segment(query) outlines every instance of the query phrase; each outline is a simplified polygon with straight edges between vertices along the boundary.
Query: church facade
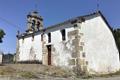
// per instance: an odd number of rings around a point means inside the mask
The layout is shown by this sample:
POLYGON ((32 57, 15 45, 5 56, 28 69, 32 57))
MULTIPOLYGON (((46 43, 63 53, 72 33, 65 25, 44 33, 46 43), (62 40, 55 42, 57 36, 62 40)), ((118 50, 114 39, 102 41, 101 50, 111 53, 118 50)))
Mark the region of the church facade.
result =
POLYGON ((67 68, 71 69, 75 71, 87 72, 91 74, 94 74, 99 73, 97 74, 109 73, 114 72, 119 70, 120 66, 119 58, 119 54, 112 31, 110 27, 105 18, 100 11, 94 13, 70 19, 61 23, 45 28, 43 26, 43 17, 39 16, 37 12, 32 12, 27 16, 28 22, 28 28, 25 33, 19 34, 18 32, 17 39, 17 46, 16 61, 19 62, 34 61, 32 62, 37 61, 43 64, 43 65, 47 65, 58 66, 63 68, 67 68))

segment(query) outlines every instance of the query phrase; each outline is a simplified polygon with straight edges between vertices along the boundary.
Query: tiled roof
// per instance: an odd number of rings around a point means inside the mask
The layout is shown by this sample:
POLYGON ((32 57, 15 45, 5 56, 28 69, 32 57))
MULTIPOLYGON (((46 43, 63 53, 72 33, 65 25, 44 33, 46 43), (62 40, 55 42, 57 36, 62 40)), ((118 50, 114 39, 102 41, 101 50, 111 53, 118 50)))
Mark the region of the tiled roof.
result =
POLYGON ((80 16, 73 18, 70 19, 55 25, 50 26, 41 30, 37 31, 33 33, 28 33, 30 34, 26 33, 23 33, 19 35, 17 35, 18 38, 27 37, 35 34, 41 32, 43 32, 50 29, 59 27, 60 26, 71 23, 72 25, 72 21, 73 22, 77 20, 81 20, 79 21, 83 22, 81 21, 84 17, 86 20, 87 17, 91 17, 91 18, 95 17, 96 16, 101 16, 110 29, 111 29, 111 28, 107 21, 100 11, 99 11, 86 15, 80 16), (92 16, 93 16, 93 17, 92 17, 92 16))

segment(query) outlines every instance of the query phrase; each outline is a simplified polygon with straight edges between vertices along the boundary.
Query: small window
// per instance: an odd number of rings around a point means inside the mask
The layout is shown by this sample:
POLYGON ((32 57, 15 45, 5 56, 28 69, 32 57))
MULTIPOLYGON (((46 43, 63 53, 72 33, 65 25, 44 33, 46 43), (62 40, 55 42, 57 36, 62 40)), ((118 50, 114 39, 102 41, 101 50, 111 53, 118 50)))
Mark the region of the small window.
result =
POLYGON ((32 35, 32 41, 34 41, 34 35, 32 35))
POLYGON ((77 27, 79 26, 76 24, 74 24, 74 28, 77 27))
POLYGON ((34 31, 35 24, 35 20, 32 20, 32 26, 31 26, 34 31))
POLYGON ((61 29, 62 39, 63 41, 66 40, 66 32, 64 28, 62 31, 61 29))
POLYGON ((40 23, 40 22, 37 22, 37 28, 39 31, 40 23))
POLYGON ((43 34, 41 34, 41 41, 43 41, 43 34))
POLYGON ((24 37, 22 37, 22 43, 24 43, 24 37))
POLYGON ((81 21, 84 22, 85 22, 85 18, 81 17, 81 21))
POLYGON ((40 25, 40 22, 37 22, 37 27, 41 26, 40 25))
POLYGON ((51 41, 51 33, 48 33, 48 43, 52 42, 51 41))

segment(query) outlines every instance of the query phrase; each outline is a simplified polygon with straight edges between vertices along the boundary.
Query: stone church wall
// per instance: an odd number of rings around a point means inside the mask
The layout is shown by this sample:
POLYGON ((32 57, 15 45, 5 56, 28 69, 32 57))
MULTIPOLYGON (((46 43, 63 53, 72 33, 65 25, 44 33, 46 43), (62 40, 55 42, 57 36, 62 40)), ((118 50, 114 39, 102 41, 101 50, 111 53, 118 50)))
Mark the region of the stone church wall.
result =
POLYGON ((20 52, 19 57, 19 61, 24 61, 28 60, 29 61, 36 60, 41 61, 43 65, 49 65, 58 66, 64 68, 68 68, 73 70, 78 74, 84 73, 88 72, 87 73, 95 74, 100 73, 100 74, 105 73, 115 72, 115 71, 119 70, 120 66, 119 59, 119 53, 117 49, 113 35, 108 26, 103 19, 99 14, 95 15, 84 17, 85 19, 84 21, 83 18, 76 20, 75 23, 67 22, 65 25, 64 23, 61 25, 53 26, 50 28, 45 29, 42 33, 38 33, 37 35, 25 38, 19 40, 19 49, 18 51, 20 52), (65 29, 65 40, 62 40, 62 36, 61 31, 62 30, 65 29), (49 41, 49 35, 51 40, 49 41))
POLYGON ((33 37, 30 37, 22 39, 19 40, 20 47, 19 48, 19 53, 20 51, 19 58, 20 58, 19 61, 31 61, 36 60, 42 62, 42 48, 41 35, 37 35, 33 37))
POLYGON ((100 74, 108 73, 117 71, 118 69, 119 71, 120 66, 119 57, 119 53, 117 48, 115 42, 113 35, 107 24, 106 24, 101 16, 99 16, 94 18, 89 20, 89 19, 84 22, 85 23, 79 24, 82 26, 80 31, 82 32, 84 36, 81 38, 81 42, 82 41, 86 42, 84 43, 84 47, 83 48, 85 52, 84 51, 84 56, 86 57, 82 58, 87 62, 87 68, 89 72, 90 73, 95 74, 99 73, 100 74))

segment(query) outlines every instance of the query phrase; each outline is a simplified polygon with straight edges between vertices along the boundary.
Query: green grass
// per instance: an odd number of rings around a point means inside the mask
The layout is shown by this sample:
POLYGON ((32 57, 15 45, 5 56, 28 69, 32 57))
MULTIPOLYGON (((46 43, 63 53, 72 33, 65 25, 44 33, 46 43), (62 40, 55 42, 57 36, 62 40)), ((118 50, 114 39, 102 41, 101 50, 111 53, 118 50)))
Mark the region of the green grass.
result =
POLYGON ((97 77, 109 78, 110 77, 117 76, 118 75, 119 76, 120 75, 120 71, 117 71, 117 72, 106 74, 94 75, 96 74, 90 75, 86 75, 81 77, 84 79, 87 79, 97 77))
POLYGON ((31 72, 27 72, 23 71, 24 72, 20 72, 20 76, 24 78, 38 78, 35 74, 31 72))
POLYGON ((5 68, 1 68, 0 71, 0 75, 11 75, 15 73, 17 71, 15 69, 8 67, 3 67, 5 68))

